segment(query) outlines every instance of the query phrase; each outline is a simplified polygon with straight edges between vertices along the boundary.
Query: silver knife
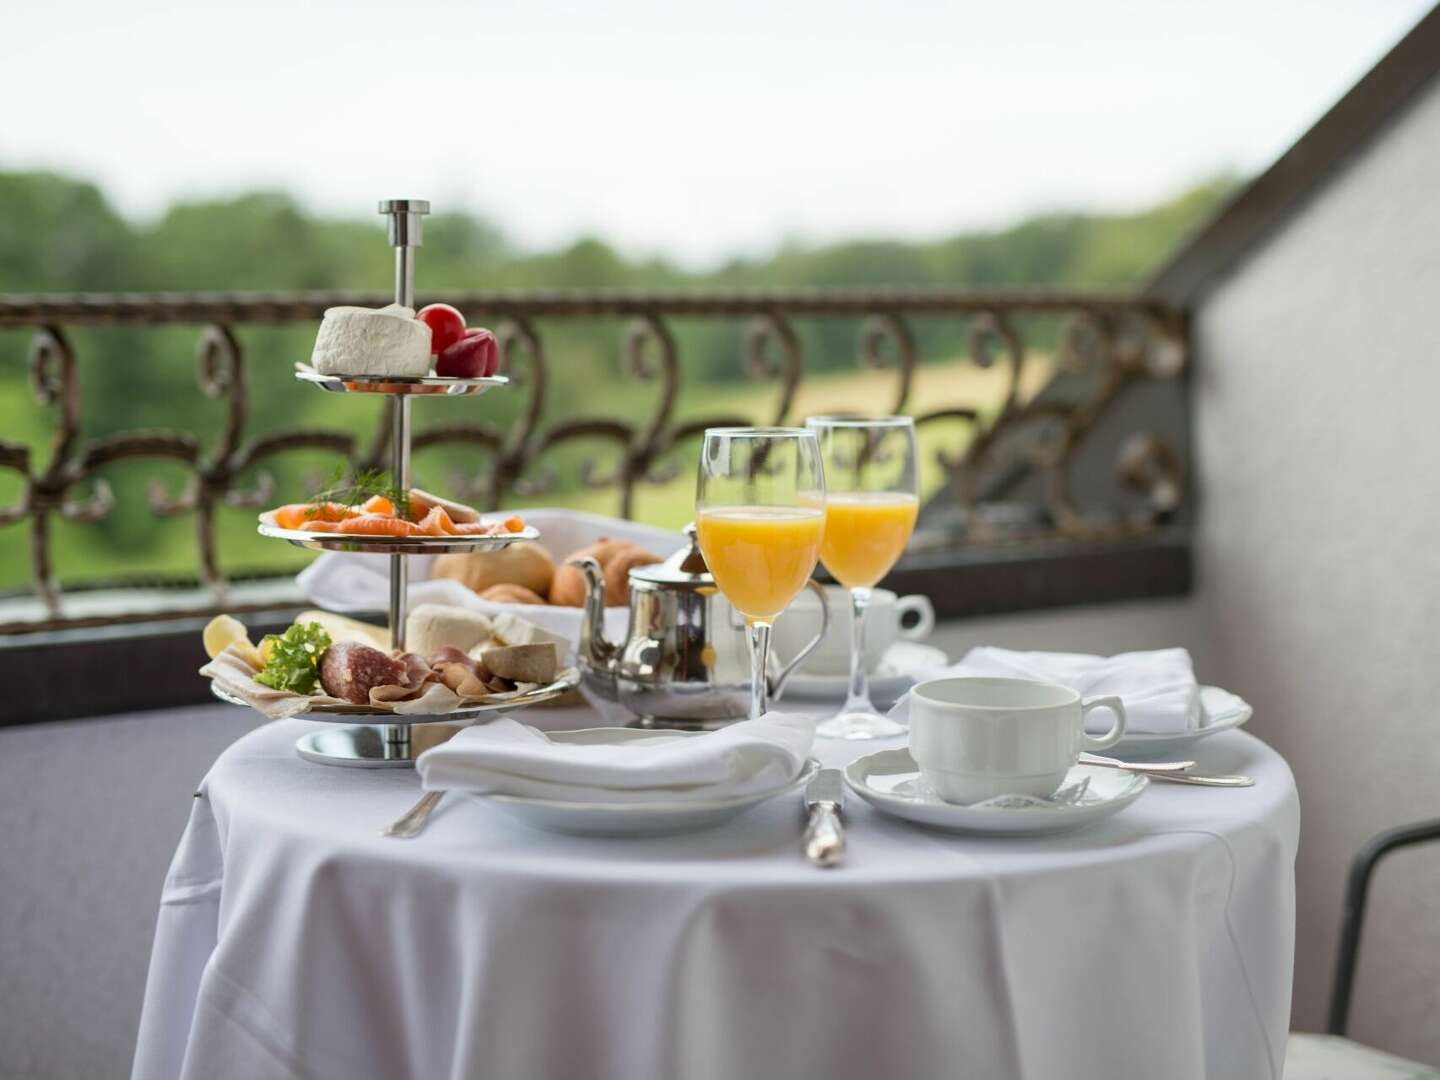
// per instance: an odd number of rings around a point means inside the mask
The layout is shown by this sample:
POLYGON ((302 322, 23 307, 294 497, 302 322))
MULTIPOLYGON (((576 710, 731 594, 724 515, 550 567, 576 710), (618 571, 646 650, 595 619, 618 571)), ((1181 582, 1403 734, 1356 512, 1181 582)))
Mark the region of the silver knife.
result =
POLYGON ((819 868, 833 867, 843 861, 846 847, 841 815, 844 798, 844 785, 839 769, 822 769, 807 785, 804 796, 804 806, 807 823, 803 840, 803 849, 808 859, 819 868))

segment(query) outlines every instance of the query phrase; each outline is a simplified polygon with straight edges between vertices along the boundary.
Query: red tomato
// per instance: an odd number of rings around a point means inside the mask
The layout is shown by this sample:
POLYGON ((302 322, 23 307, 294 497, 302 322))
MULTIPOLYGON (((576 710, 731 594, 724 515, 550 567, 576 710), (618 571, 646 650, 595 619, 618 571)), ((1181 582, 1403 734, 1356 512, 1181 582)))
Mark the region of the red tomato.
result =
POLYGON ((436 303, 428 305, 417 312, 416 318, 429 326, 432 334, 431 355, 438 355, 463 336, 465 329, 465 318, 457 309, 449 305, 436 303))

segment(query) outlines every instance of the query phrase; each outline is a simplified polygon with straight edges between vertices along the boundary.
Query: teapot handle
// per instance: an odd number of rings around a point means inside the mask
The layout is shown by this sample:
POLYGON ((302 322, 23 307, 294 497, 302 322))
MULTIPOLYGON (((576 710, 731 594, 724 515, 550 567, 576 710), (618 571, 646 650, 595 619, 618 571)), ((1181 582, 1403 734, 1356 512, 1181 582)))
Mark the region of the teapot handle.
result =
POLYGON ((806 587, 816 594, 820 602, 821 622, 818 632, 789 662, 785 664, 771 682, 769 694, 772 699, 778 700, 782 697, 787 680, 797 666, 821 643, 827 632, 830 619, 827 596, 822 585, 812 578, 807 583, 806 587))

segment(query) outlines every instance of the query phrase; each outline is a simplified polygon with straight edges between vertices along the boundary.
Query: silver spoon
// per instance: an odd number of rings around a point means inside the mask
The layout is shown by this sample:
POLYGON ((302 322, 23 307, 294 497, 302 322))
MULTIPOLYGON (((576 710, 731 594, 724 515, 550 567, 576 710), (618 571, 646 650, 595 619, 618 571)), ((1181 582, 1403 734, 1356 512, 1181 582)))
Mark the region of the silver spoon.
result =
POLYGON ((1149 774, 1184 773, 1195 765, 1195 761, 1153 762, 1131 763, 1110 757, 1083 752, 1079 756, 1079 763, 1084 764, 1122 769, 1133 772, 1149 774))
POLYGON ((383 837, 402 838, 412 838, 418 835, 425 827, 432 812, 443 796, 445 791, 429 791, 413 807, 380 833, 383 837))
POLYGON ((1081 753, 1080 758, 1081 763, 1114 768, 1135 773, 1139 773, 1161 780, 1207 786, 1228 787, 1244 787, 1253 786, 1255 782, 1251 777, 1240 775, 1209 775, 1193 774, 1186 771, 1194 765, 1194 761, 1185 761, 1161 763, 1129 763, 1100 755, 1081 753))

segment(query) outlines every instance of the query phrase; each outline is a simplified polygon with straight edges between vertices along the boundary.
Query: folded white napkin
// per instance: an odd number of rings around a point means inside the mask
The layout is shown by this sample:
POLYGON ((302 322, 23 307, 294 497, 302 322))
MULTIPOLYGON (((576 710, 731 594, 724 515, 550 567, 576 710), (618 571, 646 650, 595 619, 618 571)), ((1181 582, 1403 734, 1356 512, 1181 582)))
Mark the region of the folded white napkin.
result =
MULTIPOLYGON (((1016 651, 993 647, 976 647, 959 662, 931 677, 1009 677, 1043 681, 1069 687, 1085 698, 1120 696, 1126 708, 1128 733, 1179 734, 1198 727, 1201 715, 1198 688, 1189 651, 1180 648, 1124 653, 1109 657, 1084 654, 1016 651)), ((1105 710, 1097 710, 1088 718, 1087 729, 1096 734, 1108 730, 1114 719, 1105 710)), ((904 695, 891 710, 892 717, 908 719, 909 695, 904 695)))
POLYGON ((720 730, 698 735, 664 731, 622 744, 592 745, 553 741, 542 732, 508 718, 462 730, 449 741, 422 754, 415 764, 426 790, 460 790, 595 803, 680 802, 718 799, 768 791, 794 779, 802 771, 814 737, 814 718, 772 712, 759 720, 740 722, 720 730))

